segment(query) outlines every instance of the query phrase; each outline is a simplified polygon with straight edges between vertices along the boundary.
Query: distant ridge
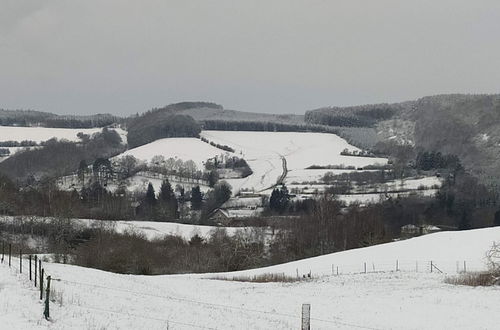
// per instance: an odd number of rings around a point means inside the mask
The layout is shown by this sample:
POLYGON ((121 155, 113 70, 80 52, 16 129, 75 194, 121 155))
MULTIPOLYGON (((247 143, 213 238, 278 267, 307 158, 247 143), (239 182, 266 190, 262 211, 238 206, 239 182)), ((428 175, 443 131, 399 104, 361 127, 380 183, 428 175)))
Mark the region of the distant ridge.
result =
POLYGON ((391 144, 406 144, 414 146, 416 150, 438 151, 457 155, 468 169, 480 177, 500 179, 500 94, 443 94, 439 95, 428 96, 412 101, 388 104, 388 103, 347 107, 328 107, 307 111, 305 115, 305 121, 309 123, 333 126, 350 131, 351 135, 351 143, 359 145, 360 141, 358 131, 370 131, 377 135, 377 140, 371 147, 376 148, 386 144, 385 151, 397 150, 391 144))

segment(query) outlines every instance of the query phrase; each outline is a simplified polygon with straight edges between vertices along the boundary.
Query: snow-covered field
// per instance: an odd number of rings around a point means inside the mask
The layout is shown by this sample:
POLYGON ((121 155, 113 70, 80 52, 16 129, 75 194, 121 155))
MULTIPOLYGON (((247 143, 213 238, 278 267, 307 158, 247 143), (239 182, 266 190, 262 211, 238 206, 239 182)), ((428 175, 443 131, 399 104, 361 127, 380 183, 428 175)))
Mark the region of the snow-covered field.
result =
MULTIPOLYGON (((80 132, 90 135, 94 133, 102 131, 102 128, 79 129, 57 128, 33 127, 22 127, 0 126, 0 141, 18 141, 29 140, 37 142, 47 141, 52 138, 63 139, 71 141, 79 141, 77 134, 80 132)), ((127 132, 119 128, 113 128, 122 138, 123 143, 127 143, 127 132)))
POLYGON ((195 162, 199 170, 204 170, 204 164, 207 159, 227 153, 227 152, 214 147, 196 138, 164 138, 129 150, 119 156, 131 155, 140 160, 148 162, 155 156, 159 155, 168 158, 180 159, 184 161, 191 160, 195 162))
MULTIPOLYGON (((394 260, 434 260, 438 266, 451 273, 456 273, 456 261, 467 260, 469 267, 483 268, 483 255, 494 240, 500 240, 500 227, 459 232, 437 233, 405 241, 343 252, 240 273, 246 275, 281 272, 294 276, 298 268, 300 274, 311 271, 314 279, 292 283, 246 283, 209 279, 210 275, 141 276, 121 275, 62 264, 45 264, 46 271, 56 279, 52 284, 55 293, 55 302, 51 304, 51 322, 42 319, 42 305, 38 299, 38 291, 29 285, 26 275, 17 275, 4 264, 0 266, 0 324, 7 329, 195 329, 293 329, 300 327, 300 310, 303 303, 311 303, 311 329, 498 329, 500 315, 497 310, 500 303, 500 287, 473 288, 446 284, 442 281, 446 275, 438 272, 431 273, 422 266, 418 273, 401 265, 401 272, 374 272, 365 274, 331 275, 331 265, 359 264, 361 269, 364 262, 381 265, 384 260, 395 267, 394 260), (448 260, 454 264, 448 271, 441 261, 448 260)), ((13 258, 14 265, 19 261, 13 258)))
POLYGON ((318 133, 286 132, 259 132, 237 131, 204 131, 200 134, 209 140, 220 144, 227 145, 235 149, 235 153, 246 160, 255 173, 244 179, 238 179, 228 180, 235 190, 246 189, 259 191, 268 189, 275 184, 284 171, 284 166, 291 172, 299 170, 306 179, 313 175, 317 175, 317 170, 305 170, 305 168, 314 165, 340 165, 360 167, 376 164, 387 164, 387 159, 347 156, 340 155, 341 151, 347 148, 351 150, 360 150, 348 144, 345 140, 334 134, 318 133))
MULTIPOLYGON (((0 126, 0 142, 7 141, 15 141, 20 142, 26 140, 34 141, 38 143, 53 139, 51 138, 63 139, 71 141, 79 141, 77 134, 81 132, 90 135, 102 131, 102 128, 78 129, 56 128, 34 127, 22 127, 0 126)), ((17 152, 29 149, 39 148, 41 147, 8 147, 10 155, 6 157, 0 157, 0 162, 15 154, 17 152)), ((120 128, 111 128, 119 134, 122 140, 122 143, 127 144, 127 132, 120 128)))
MULTIPOLYGON (((295 183, 312 182, 321 182, 323 177, 326 173, 333 173, 333 175, 340 175, 346 173, 351 173, 359 170, 353 169, 298 169, 294 169, 289 171, 286 177, 285 181, 287 185, 295 183)), ((362 171, 367 172, 372 170, 362 171)))
POLYGON ((440 187, 442 183, 442 179, 438 177, 423 177, 425 178, 420 178, 400 180, 391 181, 385 184, 389 190, 393 190, 397 189, 404 190, 415 190, 421 187, 428 188, 436 187, 434 186, 440 187))
POLYGON ((382 244, 370 247, 345 251, 269 267, 252 270, 230 273, 230 276, 237 275, 255 275, 269 273, 284 273, 291 276, 295 276, 298 270, 300 275, 312 272, 313 276, 332 275, 332 265, 339 268, 339 273, 358 273, 364 271, 364 264, 366 261, 368 271, 395 271, 396 261, 399 261, 399 269, 409 271, 415 271, 418 263, 419 272, 430 271, 430 261, 443 272, 456 273, 458 260, 459 271, 463 269, 463 261, 466 261, 467 270, 486 270, 486 264, 485 254, 493 243, 500 240, 500 227, 478 229, 466 231, 458 231, 440 232, 392 243, 382 244))
MULTIPOLYGON (((333 134, 288 132, 258 132, 236 131, 203 131, 200 135, 212 142, 230 146, 235 149, 234 155, 244 158, 250 166, 254 173, 244 179, 227 179, 226 181, 232 185, 234 194, 243 190, 263 191, 273 186, 284 173, 285 166, 292 178, 286 179, 287 183, 294 180, 307 181, 312 177, 316 178, 326 171, 316 170, 306 170, 305 168, 312 165, 340 165, 360 167, 376 164, 386 164, 388 159, 345 156, 339 155, 343 149, 360 150, 348 144, 344 139, 333 134)), ((168 158, 180 159, 184 161, 193 160, 199 169, 203 169, 206 159, 229 153, 214 147, 196 138, 165 138, 150 143, 127 151, 119 156, 130 155, 144 161, 150 161, 154 156, 159 155, 168 158)))
MULTIPOLYGON (((244 229, 245 228, 225 227, 219 227, 200 225, 195 225, 165 222, 141 221, 115 221, 84 219, 72 219, 73 223, 89 227, 102 225, 111 228, 120 233, 127 231, 131 231, 143 234, 149 239, 161 238, 163 236, 172 234, 180 236, 187 240, 196 235, 207 238, 214 229, 225 229, 229 235, 233 235, 238 230, 244 229)), ((51 220, 51 218, 38 217, 32 217, 28 216, 24 217, 0 216, 0 222, 7 223, 16 223, 32 221, 47 222, 51 220)))
MULTIPOLYGON (((165 222, 137 221, 113 221, 112 223, 116 231, 120 233, 127 231, 131 231, 144 234, 149 239, 153 239, 160 238, 166 235, 175 235, 180 236, 187 240, 196 235, 204 238, 208 238, 213 230, 218 229, 225 229, 229 235, 233 235, 238 229, 240 230, 244 228, 226 227, 219 227, 200 225, 195 225, 175 223, 165 222)), ((90 225, 100 220, 83 220, 78 220, 90 225)), ((111 223, 108 220, 104 222, 111 223)))
POLYGON ((405 197, 411 195, 423 196, 427 197, 431 197, 435 196, 439 189, 427 189, 425 190, 415 190, 404 192, 377 193, 355 194, 342 194, 335 196, 340 200, 344 201, 347 205, 355 203, 366 204, 371 204, 376 203, 387 200, 388 198, 392 198, 405 197))

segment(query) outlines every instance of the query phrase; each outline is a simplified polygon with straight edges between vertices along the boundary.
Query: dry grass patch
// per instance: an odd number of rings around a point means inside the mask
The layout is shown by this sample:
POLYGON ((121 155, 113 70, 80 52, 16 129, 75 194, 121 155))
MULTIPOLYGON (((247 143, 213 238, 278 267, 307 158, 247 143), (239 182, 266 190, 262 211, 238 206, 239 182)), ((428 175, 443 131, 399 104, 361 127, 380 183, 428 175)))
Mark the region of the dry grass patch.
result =
POLYGON ((290 276, 288 276, 282 273, 277 274, 269 273, 264 274, 251 276, 244 276, 222 277, 217 277, 211 278, 217 280, 234 281, 243 282, 266 283, 277 282, 288 283, 297 282, 306 280, 305 278, 290 276))
POLYGON ((469 273, 463 274, 456 276, 448 277, 445 279, 445 283, 456 285, 477 286, 487 286, 500 285, 500 273, 496 272, 475 272, 473 273, 469 273))

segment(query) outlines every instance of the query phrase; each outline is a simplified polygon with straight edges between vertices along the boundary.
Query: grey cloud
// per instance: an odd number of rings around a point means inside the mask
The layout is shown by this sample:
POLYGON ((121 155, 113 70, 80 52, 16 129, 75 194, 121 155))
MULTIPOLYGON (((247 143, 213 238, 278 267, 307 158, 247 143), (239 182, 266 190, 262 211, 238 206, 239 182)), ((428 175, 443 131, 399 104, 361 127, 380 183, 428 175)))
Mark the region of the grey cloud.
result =
POLYGON ((454 92, 498 92, 500 73, 500 46, 495 39, 500 31, 500 1, 433 0, 405 1, 395 0, 362 1, 276 0, 272 1, 188 0, 150 1, 98 0, 8 1, 0 0, 0 108, 31 108, 62 113, 84 113, 107 112, 127 114, 181 100, 203 100, 219 102, 228 108, 264 112, 302 112, 307 109, 328 105, 341 105, 403 100, 431 94, 454 92))

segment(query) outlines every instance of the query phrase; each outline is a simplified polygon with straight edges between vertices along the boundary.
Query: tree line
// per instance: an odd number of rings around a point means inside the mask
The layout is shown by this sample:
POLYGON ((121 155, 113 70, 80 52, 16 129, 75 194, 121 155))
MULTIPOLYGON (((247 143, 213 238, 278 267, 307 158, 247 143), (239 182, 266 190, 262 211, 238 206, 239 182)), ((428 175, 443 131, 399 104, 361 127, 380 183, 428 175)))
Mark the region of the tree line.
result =
POLYGON ((27 127, 36 126, 56 128, 84 128, 105 127, 119 122, 121 118, 108 114, 99 114, 87 116, 57 115, 52 113, 30 110, 8 110, 0 109, 0 126, 16 126, 27 127))
POLYGON ((290 124, 277 122, 261 121, 237 121, 215 120, 205 120, 201 123, 203 130, 214 130, 237 131, 258 131, 281 132, 314 132, 335 133, 336 131, 329 127, 319 125, 307 124, 299 125, 301 124, 290 124))

